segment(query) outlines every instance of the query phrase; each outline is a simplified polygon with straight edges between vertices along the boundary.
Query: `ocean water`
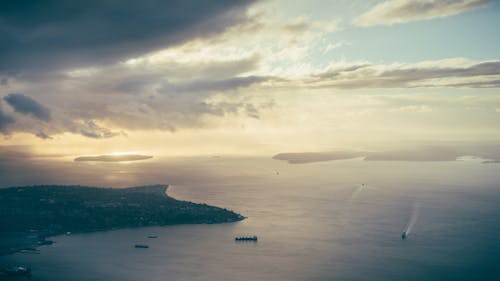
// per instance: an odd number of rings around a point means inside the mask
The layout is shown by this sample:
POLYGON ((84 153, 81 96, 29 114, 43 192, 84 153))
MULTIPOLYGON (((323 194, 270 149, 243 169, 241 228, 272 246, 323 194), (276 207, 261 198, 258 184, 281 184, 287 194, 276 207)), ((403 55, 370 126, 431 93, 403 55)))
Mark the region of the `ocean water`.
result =
POLYGON ((160 159, 150 162, 128 164, 108 163, 98 166, 79 163, 55 164, 53 168, 69 170, 65 178, 56 183, 77 182, 83 184, 118 186, 163 183, 170 183, 168 194, 178 199, 211 204, 234 210, 249 218, 241 222, 215 225, 183 225, 122 230, 54 237, 55 245, 41 247, 40 254, 18 254, 0 257, 1 264, 25 264, 32 268, 32 281, 85 280, 293 280, 301 281, 318 280, 500 280, 500 164, 483 164, 476 160, 449 162, 373 162, 357 159, 296 165, 265 158, 220 158, 160 159), (258 243, 235 243, 234 236, 258 235, 258 243), (134 249, 135 243, 147 243, 150 249, 134 249), (408 239, 401 240, 401 231, 408 231, 408 239), (148 239, 147 235, 158 235, 157 239, 148 239))

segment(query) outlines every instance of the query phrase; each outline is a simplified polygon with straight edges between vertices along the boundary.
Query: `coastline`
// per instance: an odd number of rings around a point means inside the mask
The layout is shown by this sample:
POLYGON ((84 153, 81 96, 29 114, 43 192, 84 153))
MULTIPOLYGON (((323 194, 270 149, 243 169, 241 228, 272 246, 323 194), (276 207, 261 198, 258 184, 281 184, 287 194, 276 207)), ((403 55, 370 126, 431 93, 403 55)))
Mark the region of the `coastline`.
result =
MULTIPOLYGON (((167 194, 169 185, 152 185, 119 189, 115 188, 87 187, 75 186, 46 186, 12 187, 0 190, 0 201, 9 199, 9 195, 21 197, 15 199, 24 203, 23 206, 12 205, 3 208, 2 229, 9 225, 7 215, 18 212, 17 217, 21 217, 30 208, 40 213, 40 207, 43 213, 52 208, 57 210, 57 204, 61 204, 62 208, 68 209, 69 216, 60 215, 44 225, 33 228, 33 224, 39 225, 40 223, 21 223, 22 225, 8 231, 0 231, 0 256, 21 252, 30 253, 38 253, 38 247, 52 244, 51 237, 69 234, 109 231, 127 228, 132 228, 186 224, 211 224, 237 222, 245 219, 245 217, 227 209, 209 205, 178 200, 167 194), (49 200, 45 205, 47 194, 68 196, 85 203, 69 207, 67 202, 55 203, 49 200), (104 217, 110 217, 109 219, 98 223, 94 223, 95 218, 85 216, 89 210, 94 214, 99 214, 102 210, 104 217), (24 191, 30 191, 26 197, 26 202, 21 201, 24 191), (84 224, 75 224, 70 220, 80 220, 84 224), (95 202, 88 198, 89 193, 96 198, 95 202), (32 204, 38 204, 35 208, 32 204), (105 197, 107 201, 100 198, 105 197), (92 224, 88 221, 92 219, 92 224)), ((28 220, 33 218, 26 214, 28 220)))

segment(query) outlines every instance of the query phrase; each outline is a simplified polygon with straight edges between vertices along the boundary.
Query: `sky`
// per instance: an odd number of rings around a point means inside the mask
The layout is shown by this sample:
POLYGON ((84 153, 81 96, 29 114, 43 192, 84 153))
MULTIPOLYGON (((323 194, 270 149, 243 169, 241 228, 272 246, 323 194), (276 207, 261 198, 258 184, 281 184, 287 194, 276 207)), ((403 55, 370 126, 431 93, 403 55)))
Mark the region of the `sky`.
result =
POLYGON ((74 157, 126 152, 157 156, 230 155, 271 155, 283 152, 350 150, 376 150, 396 147, 461 145, 492 148, 500 139, 500 8, 500 2, 491 0, 435 0, 239 1, 230 0, 210 1, 179 0, 111 1, 94 0, 69 2, 60 0, 28 1, 3 1, 0 5, 0 150, 0 155, 70 156, 74 157))

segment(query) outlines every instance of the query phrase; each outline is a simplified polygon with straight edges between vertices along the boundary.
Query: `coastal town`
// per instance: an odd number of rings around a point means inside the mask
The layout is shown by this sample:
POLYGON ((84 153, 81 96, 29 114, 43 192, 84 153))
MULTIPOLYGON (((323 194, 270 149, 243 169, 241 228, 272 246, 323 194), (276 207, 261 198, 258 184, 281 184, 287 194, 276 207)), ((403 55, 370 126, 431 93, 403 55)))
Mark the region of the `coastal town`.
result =
POLYGON ((54 186, 45 185, 41 186, 16 187, 0 189, 0 250, 0 254, 32 250, 38 246, 51 244, 50 236, 66 234, 149 226, 158 226, 178 224, 207 224, 233 222, 245 219, 241 215, 229 210, 204 204, 198 204, 174 199, 166 194, 167 186, 161 185, 127 188, 102 188, 78 186, 54 186))

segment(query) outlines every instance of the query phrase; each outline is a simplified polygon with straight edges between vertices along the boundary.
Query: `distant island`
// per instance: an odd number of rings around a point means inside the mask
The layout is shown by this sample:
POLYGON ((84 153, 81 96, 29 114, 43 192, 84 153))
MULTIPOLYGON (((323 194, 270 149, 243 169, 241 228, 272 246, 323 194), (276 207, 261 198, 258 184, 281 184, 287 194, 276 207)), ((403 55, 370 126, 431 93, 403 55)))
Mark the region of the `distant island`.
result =
POLYGON ((481 163, 488 164, 500 163, 500 154, 497 146, 483 150, 471 147, 422 146, 424 147, 418 147, 402 149, 395 149, 376 151, 357 151, 347 150, 343 151, 303 152, 280 153, 273 156, 273 159, 277 160, 286 161, 290 164, 303 164, 328 161, 344 160, 348 159, 361 158, 365 161, 409 161, 416 162, 445 161, 456 161, 463 157, 475 157, 485 160, 481 163))
POLYGON ((6 254, 25 249, 31 249, 37 245, 42 245, 52 243, 46 237, 63 234, 99 231, 149 226, 161 226, 177 224, 208 224, 241 221, 244 217, 232 211, 225 209, 208 205, 176 200, 166 194, 167 185, 160 185, 126 188, 104 188, 77 186, 54 186, 44 185, 39 186, 15 187, 0 189, 0 254, 6 254))
POLYGON ((129 154, 117 155, 108 154, 106 155, 84 156, 77 157, 73 160, 76 162, 90 161, 99 162, 117 162, 136 161, 149 159, 153 158, 153 156, 147 155, 133 154, 129 154))
POLYGON ((327 161, 340 160, 351 159, 359 157, 364 157, 366 154, 362 152, 354 151, 334 151, 330 152, 307 152, 285 153, 281 153, 277 154, 272 157, 273 159, 278 160, 286 161, 290 164, 303 164, 310 163, 327 161))

